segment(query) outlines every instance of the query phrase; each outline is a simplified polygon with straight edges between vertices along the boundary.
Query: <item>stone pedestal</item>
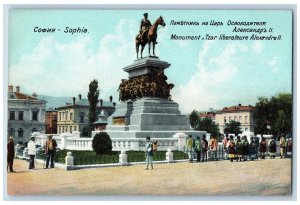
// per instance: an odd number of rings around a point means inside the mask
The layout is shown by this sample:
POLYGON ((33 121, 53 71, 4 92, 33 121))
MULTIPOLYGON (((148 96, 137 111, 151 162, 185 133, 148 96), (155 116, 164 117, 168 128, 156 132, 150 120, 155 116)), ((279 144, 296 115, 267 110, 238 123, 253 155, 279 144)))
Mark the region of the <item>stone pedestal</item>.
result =
POLYGON ((119 162, 122 166, 127 165, 128 165, 127 154, 126 155, 125 150, 122 150, 120 155, 119 156, 119 162))
POLYGON ((74 165, 74 157, 72 156, 72 152, 67 152, 67 157, 66 155, 65 160, 66 170, 73 170, 75 166, 74 165))
POLYGON ((172 153, 171 149, 168 149, 166 153, 166 161, 170 163, 171 162, 173 162, 173 151, 172 153))
MULTIPOLYGON (((111 138, 145 138, 149 136, 152 138, 173 138, 173 135, 179 132, 187 135, 191 135, 194 137, 201 136, 207 133, 202 131, 193 131, 189 126, 187 116, 182 114, 178 109, 179 105, 170 99, 159 97, 142 97, 134 100, 130 100, 121 103, 116 106, 115 113, 108 118, 108 124, 106 128, 106 131, 111 138)), ((162 71, 170 66, 169 62, 162 61, 156 57, 147 57, 142 59, 136 60, 133 64, 126 67, 124 69, 129 75, 129 79, 133 79, 140 76, 149 75, 152 73, 162 73, 162 71)))

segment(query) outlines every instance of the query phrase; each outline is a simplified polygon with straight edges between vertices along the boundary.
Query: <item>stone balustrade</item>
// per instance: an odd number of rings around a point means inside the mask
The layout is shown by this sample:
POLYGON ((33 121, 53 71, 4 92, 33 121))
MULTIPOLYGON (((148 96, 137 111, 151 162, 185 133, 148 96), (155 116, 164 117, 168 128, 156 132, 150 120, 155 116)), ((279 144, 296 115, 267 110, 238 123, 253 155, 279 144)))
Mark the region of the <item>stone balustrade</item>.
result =
MULTIPOLYGON (((57 135, 53 135, 53 139, 55 139, 57 143, 59 149, 78 150, 92 150, 92 138, 81 138, 75 137, 68 133, 68 134, 62 133, 64 134, 57 135)), ((141 138, 112 138, 112 149, 113 151, 117 151, 126 150, 126 151, 131 150, 137 151, 144 150, 145 144, 146 143, 145 139, 141 138)), ((158 142, 158 150, 161 151, 165 151, 169 149, 174 150, 178 150, 178 139, 176 138, 152 138, 153 141, 157 140, 158 142)), ((42 147, 44 147, 45 144, 47 139, 48 134, 35 134, 36 142, 36 143, 42 147)))

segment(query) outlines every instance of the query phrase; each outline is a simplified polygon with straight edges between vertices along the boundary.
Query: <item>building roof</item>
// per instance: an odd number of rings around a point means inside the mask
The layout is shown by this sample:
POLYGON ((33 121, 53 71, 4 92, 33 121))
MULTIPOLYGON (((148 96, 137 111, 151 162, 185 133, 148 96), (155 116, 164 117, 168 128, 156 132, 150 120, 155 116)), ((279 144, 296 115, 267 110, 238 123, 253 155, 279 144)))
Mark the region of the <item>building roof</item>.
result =
POLYGON ((221 112, 229 112, 244 111, 252 111, 256 109, 252 106, 251 105, 247 106, 243 106, 239 105, 240 106, 236 106, 226 107, 221 110, 221 112))
POLYGON ((8 99, 22 99, 27 100, 25 99, 34 100, 42 100, 37 98, 36 98, 32 96, 28 95, 18 92, 13 92, 8 94, 8 99))
MULTIPOLYGON (((75 106, 78 107, 89 107, 89 103, 88 99, 80 99, 80 101, 77 97, 75 100, 75 106)), ((70 107, 74 107, 73 101, 71 97, 70 100, 69 100, 65 103, 66 104, 57 108, 58 109, 60 109, 70 107)), ((102 101, 102 107, 114 107, 113 102, 107 101, 102 101)), ((98 102, 97 107, 100 107, 100 103, 99 104, 98 102)))
POLYGON ((215 118, 215 113, 209 112, 211 113, 201 113, 198 115, 202 118, 215 118))

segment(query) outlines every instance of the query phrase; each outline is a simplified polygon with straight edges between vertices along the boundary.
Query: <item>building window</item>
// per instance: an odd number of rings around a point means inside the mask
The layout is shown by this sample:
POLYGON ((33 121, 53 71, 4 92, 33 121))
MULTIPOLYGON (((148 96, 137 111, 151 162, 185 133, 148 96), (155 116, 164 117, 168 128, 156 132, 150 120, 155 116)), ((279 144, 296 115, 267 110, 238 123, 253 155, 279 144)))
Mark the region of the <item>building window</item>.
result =
POLYGON ((237 119, 236 115, 235 117, 234 115, 234 121, 238 120, 237 119))
POLYGON ((229 118, 229 123, 231 120, 231 115, 229 118))
POLYGON ((9 131, 9 136, 15 137, 15 129, 14 128, 10 128, 9 131))
POLYGON ((248 116, 245 116, 245 123, 248 123, 248 116))
POLYGON ((8 119, 12 120, 15 120, 15 111, 10 111, 10 118, 8 119))
POLYGON ((19 111, 18 119, 20 120, 24 120, 23 119, 24 112, 23 111, 19 111))
POLYGON ((35 132, 37 132, 37 130, 38 129, 34 128, 32 129, 32 133, 35 132))
POLYGON ((18 131, 18 138, 23 138, 24 132, 25 131, 21 128, 19 128, 18 131))
POLYGON ((224 123, 226 123, 226 117, 224 117, 224 123))
POLYGON ((66 113, 66 120, 68 120, 68 110, 66 113))
POLYGON ((62 126, 62 133, 64 133, 65 129, 64 131, 64 126, 62 126))
POLYGON ((80 113, 79 115, 80 121, 80 123, 84 123, 84 113, 80 113))
POLYGON ((70 113, 70 120, 73 120, 73 113, 70 113))
POLYGON ((32 119, 33 121, 37 121, 38 119, 38 111, 37 110, 33 110, 32 113, 32 119))
POLYGON ((243 121, 242 120, 242 116, 239 116, 239 122, 243 121))
POLYGON ((245 128, 245 131, 248 131, 248 128, 245 128))
POLYGON ((77 126, 74 126, 74 131, 78 130, 77 129, 77 126))
POLYGON ((72 133, 72 126, 70 126, 70 133, 72 133))
POLYGON ((63 111, 62 116, 62 117, 63 122, 65 119, 65 115, 63 111))
POLYGON ((59 126, 59 135, 61 132, 61 126, 59 126))

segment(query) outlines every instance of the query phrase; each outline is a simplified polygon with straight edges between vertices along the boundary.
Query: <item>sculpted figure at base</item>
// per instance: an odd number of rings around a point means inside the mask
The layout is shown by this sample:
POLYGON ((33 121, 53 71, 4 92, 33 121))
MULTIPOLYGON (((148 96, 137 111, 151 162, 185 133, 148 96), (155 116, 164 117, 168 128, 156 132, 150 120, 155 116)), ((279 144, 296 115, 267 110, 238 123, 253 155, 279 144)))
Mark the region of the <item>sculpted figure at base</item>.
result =
POLYGON ((158 72, 154 72, 148 75, 141 76, 128 80, 122 79, 121 83, 120 83, 118 91, 119 91, 119 100, 125 102, 123 101, 139 99, 143 97, 157 97, 166 99, 170 99, 171 98, 170 91, 174 86, 174 84, 170 83, 170 84, 166 82, 167 78, 164 74, 163 70, 162 70, 158 72))

